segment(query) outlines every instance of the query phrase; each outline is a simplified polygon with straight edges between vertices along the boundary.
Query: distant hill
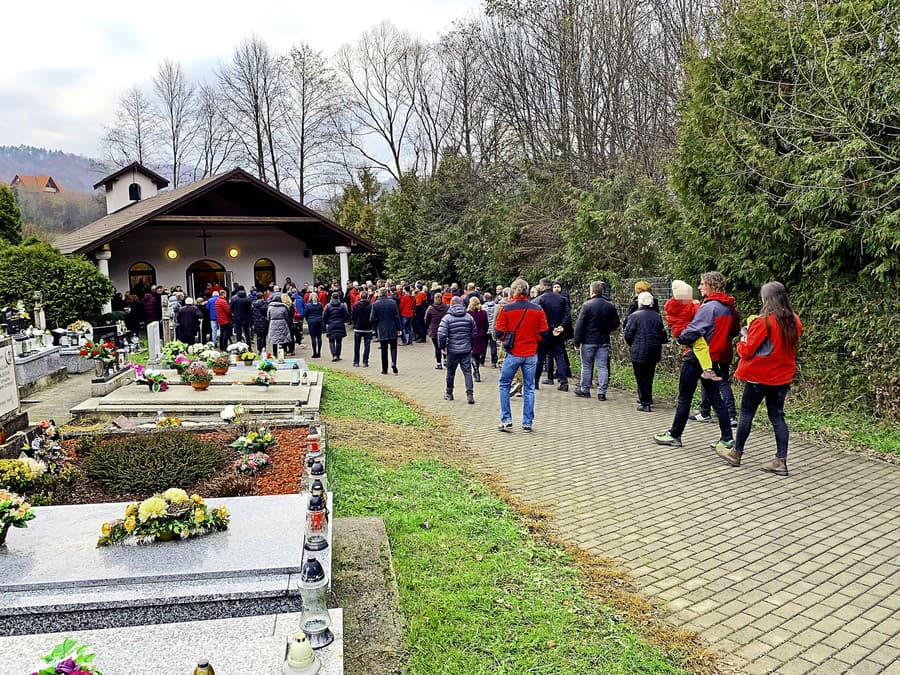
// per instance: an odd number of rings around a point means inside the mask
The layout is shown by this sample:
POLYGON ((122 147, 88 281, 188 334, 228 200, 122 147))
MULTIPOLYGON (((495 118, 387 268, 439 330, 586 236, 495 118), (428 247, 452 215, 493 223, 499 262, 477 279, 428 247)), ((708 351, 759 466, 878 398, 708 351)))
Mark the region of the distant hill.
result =
POLYGON ((9 183, 16 174, 35 175, 50 175, 61 185, 64 191, 91 193, 93 184, 105 175, 96 161, 84 156, 29 146, 0 146, 0 182, 9 183))

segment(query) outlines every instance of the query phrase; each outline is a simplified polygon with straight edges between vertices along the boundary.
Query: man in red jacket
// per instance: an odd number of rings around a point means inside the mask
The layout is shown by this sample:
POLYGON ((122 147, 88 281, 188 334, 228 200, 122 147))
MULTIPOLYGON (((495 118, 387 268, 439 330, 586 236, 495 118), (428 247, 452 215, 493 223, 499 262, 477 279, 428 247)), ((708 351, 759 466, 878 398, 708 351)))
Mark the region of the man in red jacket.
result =
POLYGON ((550 332, 546 316, 541 307, 529 301, 529 284, 523 278, 517 278, 511 286, 512 302, 503 305, 495 322, 495 330, 498 343, 504 343, 505 356, 499 379, 499 391, 501 411, 501 422, 498 429, 502 432, 509 432, 513 428, 510 401, 510 385, 515 374, 521 367, 523 382, 523 407, 522 430, 531 433, 534 415, 534 379, 537 362, 538 343, 550 332), (513 346, 507 344, 506 336, 512 336, 513 346))
POLYGON ((222 351, 227 349, 232 333, 232 312, 229 304, 225 297, 226 294, 224 290, 219 292, 219 295, 215 302, 216 320, 218 325, 219 337, 219 347, 222 351))
POLYGON ((411 345, 413 341, 413 337, 412 324, 414 312, 414 300, 410 287, 407 286, 402 289, 402 294, 399 299, 399 309, 403 334, 402 335, 402 344, 407 345, 411 345))

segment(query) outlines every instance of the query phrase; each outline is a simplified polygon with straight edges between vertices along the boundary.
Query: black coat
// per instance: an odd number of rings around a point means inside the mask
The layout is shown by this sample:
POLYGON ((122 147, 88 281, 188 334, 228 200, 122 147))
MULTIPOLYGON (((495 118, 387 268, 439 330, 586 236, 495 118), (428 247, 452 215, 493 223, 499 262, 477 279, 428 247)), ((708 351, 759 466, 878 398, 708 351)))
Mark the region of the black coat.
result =
POLYGON ((372 333, 371 306, 369 299, 367 298, 364 300, 360 300, 355 304, 351 315, 353 327, 355 332, 364 333, 372 333))
POLYGON ((379 341, 396 340, 400 331, 402 330, 399 311, 397 303, 390 297, 379 298, 373 305, 370 316, 373 328, 375 332, 375 339, 379 341))
POLYGON ((317 303, 307 303, 305 311, 305 316, 310 332, 321 332, 323 327, 323 316, 324 310, 321 304, 317 303))
POLYGON ((251 312, 254 334, 259 335, 266 335, 268 331, 268 325, 267 312, 268 306, 265 300, 261 296, 251 304, 251 312))
POLYGON ((630 358, 633 363, 654 363, 659 362, 661 355, 661 347, 667 340, 661 316, 650 308, 641 308, 629 316, 624 332, 625 342, 630 345, 630 358))
POLYGON ((329 339, 342 338, 346 336, 346 324, 350 319, 349 313, 345 304, 341 301, 333 298, 325 308, 323 314, 323 319, 326 334, 329 339))
POLYGON ((200 329, 200 325, 203 315, 200 309, 192 304, 182 307, 177 319, 177 339, 184 342, 193 343, 200 329))
MULTIPOLYGON (((622 326, 624 331, 631 315, 638 310, 637 297, 634 297, 627 310, 626 315, 622 322, 622 326)), ((654 295, 652 307, 651 305, 650 309, 660 314, 659 304, 657 299, 654 295)))
POLYGON ((246 295, 245 291, 239 291, 237 295, 233 298, 231 305, 232 317, 232 322, 236 324, 240 324, 244 325, 249 324, 252 320, 252 301, 246 295))
POLYGON ((574 342, 576 346, 583 344, 601 345, 609 343, 609 334, 620 326, 620 322, 618 314, 612 303, 600 297, 594 297, 583 304, 577 320, 574 332, 574 342))

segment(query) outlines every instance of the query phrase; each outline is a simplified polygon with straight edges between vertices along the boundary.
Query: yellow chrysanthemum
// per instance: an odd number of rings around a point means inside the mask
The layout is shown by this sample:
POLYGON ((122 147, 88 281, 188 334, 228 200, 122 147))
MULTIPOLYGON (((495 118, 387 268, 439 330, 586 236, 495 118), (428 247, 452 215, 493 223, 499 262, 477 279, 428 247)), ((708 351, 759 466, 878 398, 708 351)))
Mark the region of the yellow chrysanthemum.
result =
POLYGON ((125 519, 124 524, 124 528, 128 533, 132 533, 137 527, 137 522, 134 516, 130 516, 125 519))
POLYGON ((225 518, 229 516, 227 508, 224 505, 219 507, 216 510, 216 515, 220 518, 225 518))
POLYGON ((167 505, 166 501, 162 498, 154 496, 147 499, 140 503, 138 515, 141 522, 145 522, 151 518, 157 517, 161 515, 166 511, 167 505))
POLYGON ((162 494, 164 499, 173 504, 181 504, 189 500, 189 496, 183 489, 177 488, 170 488, 162 494))
POLYGON ((205 511, 202 509, 196 509, 194 512, 194 518, 195 522, 200 523, 204 522, 205 518, 205 511))
POLYGON ((107 522, 104 522, 101 527, 101 532, 103 536, 107 537, 110 535, 112 527, 111 523, 107 522))
POLYGON ((202 497, 201 498, 197 493, 191 495, 190 499, 196 504, 200 505, 204 504, 204 501, 202 497))
POLYGON ((126 507, 125 513, 126 517, 130 516, 134 516, 138 512, 139 504, 135 502, 130 504, 126 507))

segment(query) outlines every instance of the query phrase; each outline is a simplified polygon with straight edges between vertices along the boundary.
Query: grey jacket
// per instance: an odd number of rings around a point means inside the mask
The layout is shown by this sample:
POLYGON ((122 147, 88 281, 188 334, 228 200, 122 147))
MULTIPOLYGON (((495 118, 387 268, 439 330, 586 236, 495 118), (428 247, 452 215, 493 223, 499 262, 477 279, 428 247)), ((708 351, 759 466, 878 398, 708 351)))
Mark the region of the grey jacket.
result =
POLYGON ((292 307, 290 311, 287 306, 279 301, 273 301, 268 305, 267 316, 269 325, 268 330, 268 340, 274 345, 288 344, 292 341, 291 334, 291 318, 292 307))
POLYGON ((476 327, 474 319, 467 313, 464 305, 451 305, 447 314, 442 318, 438 328, 438 341, 441 349, 446 349, 448 353, 463 354, 471 352, 473 339, 476 327))

